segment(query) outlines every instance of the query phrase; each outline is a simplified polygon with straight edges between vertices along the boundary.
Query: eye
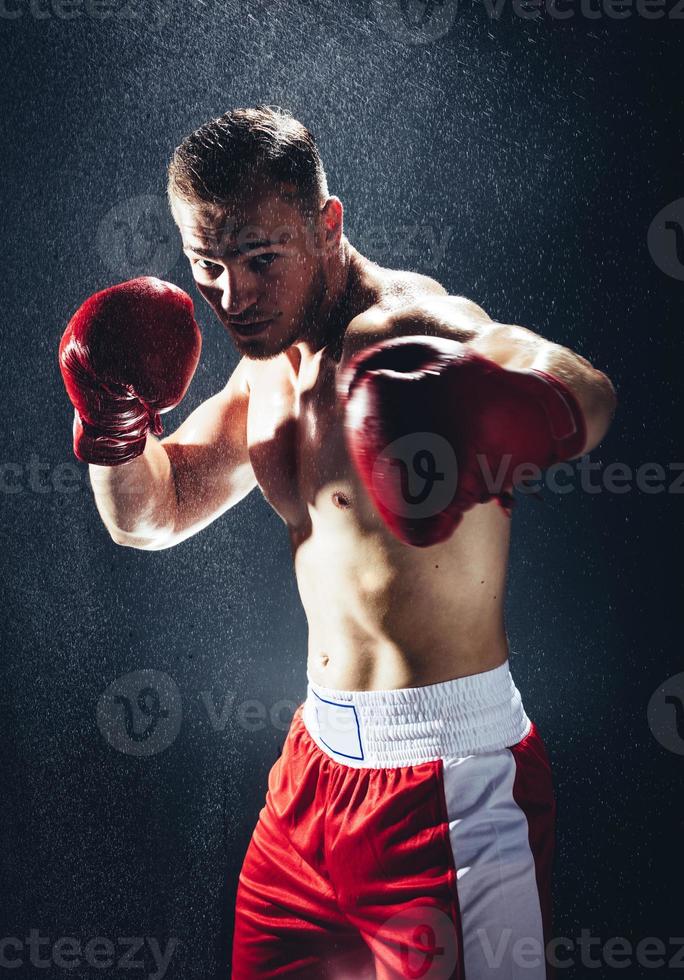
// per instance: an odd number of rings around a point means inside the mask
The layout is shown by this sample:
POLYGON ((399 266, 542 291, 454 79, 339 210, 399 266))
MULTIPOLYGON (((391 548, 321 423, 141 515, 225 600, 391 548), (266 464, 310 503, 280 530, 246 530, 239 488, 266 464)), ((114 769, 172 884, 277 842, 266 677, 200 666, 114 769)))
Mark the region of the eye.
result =
POLYGON ((214 270, 218 268, 218 265, 206 259, 199 259, 196 264, 202 269, 208 271, 214 270))
POLYGON ((278 257, 277 253, 264 253, 255 257, 250 261, 257 268, 265 268, 271 265, 278 257))

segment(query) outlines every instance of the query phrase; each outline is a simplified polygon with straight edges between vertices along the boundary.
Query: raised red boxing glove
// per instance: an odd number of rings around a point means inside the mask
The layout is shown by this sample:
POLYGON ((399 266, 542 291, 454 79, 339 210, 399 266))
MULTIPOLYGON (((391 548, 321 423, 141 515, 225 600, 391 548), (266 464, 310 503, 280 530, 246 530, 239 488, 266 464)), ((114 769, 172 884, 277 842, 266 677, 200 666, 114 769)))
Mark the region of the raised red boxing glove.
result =
POLYGON ((405 336, 385 341, 359 352, 340 376, 339 393, 345 404, 345 430, 347 446, 360 478, 388 528, 404 543, 424 547, 447 540, 465 512, 477 504, 494 498, 510 513, 514 470, 523 463, 545 468, 558 461, 579 455, 586 441, 586 427, 581 408, 572 392, 561 380, 545 372, 508 370, 455 340, 424 336, 405 336))
POLYGON ((176 406, 186 393, 200 357, 201 336, 194 318, 192 300, 184 291, 172 284, 152 277, 142 277, 125 282, 93 294, 74 314, 62 337, 59 349, 59 364, 68 395, 74 407, 73 446, 76 457, 83 462, 112 466, 130 461, 143 453, 148 431, 159 436, 162 432, 160 414, 176 406))

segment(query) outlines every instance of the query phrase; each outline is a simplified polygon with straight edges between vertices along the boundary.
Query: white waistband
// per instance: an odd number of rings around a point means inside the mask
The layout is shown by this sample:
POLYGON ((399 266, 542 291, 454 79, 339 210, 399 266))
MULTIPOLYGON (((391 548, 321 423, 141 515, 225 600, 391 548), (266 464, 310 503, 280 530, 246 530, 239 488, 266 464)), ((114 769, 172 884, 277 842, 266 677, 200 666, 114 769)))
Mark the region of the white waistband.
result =
POLYGON ((319 747, 334 759, 349 766, 360 768, 391 768, 416 764, 446 757, 460 757, 494 751, 517 744, 528 734, 531 726, 507 661, 491 670, 427 686, 375 691, 338 691, 316 685, 308 676, 307 697, 303 707, 303 721, 309 733, 319 747))

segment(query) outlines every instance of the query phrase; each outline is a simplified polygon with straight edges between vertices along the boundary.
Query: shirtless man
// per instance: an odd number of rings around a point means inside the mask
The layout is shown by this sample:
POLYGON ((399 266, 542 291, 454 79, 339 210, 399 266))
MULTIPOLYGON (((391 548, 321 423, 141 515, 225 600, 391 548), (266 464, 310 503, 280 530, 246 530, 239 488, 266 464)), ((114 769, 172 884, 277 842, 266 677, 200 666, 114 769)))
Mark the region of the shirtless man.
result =
POLYGON ((612 384, 583 358, 520 327, 493 322, 482 309, 425 276, 380 267, 360 254, 344 236, 342 202, 330 194, 312 134, 283 110, 260 107, 228 113, 195 131, 176 150, 169 169, 169 199, 198 290, 227 330, 242 357, 225 387, 195 410, 175 432, 162 439, 159 413, 182 399, 199 357, 199 337, 186 294, 157 280, 136 280, 96 295, 76 314, 62 340, 60 363, 75 411, 74 450, 90 467, 97 508, 115 543, 149 551, 171 547, 206 527, 258 486, 288 528, 298 586, 308 622, 307 699, 296 711, 239 877, 232 978, 501 977, 551 975, 543 945, 551 937, 551 877, 555 808, 548 756, 510 675, 503 609, 510 522, 509 473, 493 492, 474 473, 474 445, 495 473, 503 452, 540 466, 588 452, 604 437, 615 407, 612 384), (401 466, 420 490, 416 433, 439 433, 421 460, 436 458, 442 505, 420 509, 418 492, 404 506, 397 496, 401 466), (409 437, 404 464, 388 463, 383 444, 409 437))

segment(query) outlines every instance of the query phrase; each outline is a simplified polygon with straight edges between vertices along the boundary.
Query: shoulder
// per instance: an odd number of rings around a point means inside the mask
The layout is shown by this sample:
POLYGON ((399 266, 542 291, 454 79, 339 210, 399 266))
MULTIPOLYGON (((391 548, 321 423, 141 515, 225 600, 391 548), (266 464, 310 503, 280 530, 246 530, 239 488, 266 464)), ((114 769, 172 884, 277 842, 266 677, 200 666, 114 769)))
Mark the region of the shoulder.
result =
POLYGON ((390 306, 380 303, 357 315, 349 324, 345 333, 342 348, 341 366, 347 363, 362 349, 375 343, 401 336, 422 335, 443 337, 464 342, 472 341, 492 324, 492 320, 480 306, 463 296, 452 296, 445 293, 427 292, 423 296, 395 306, 390 306))
POLYGON ((250 371, 252 362, 243 355, 235 367, 224 388, 224 392, 229 392, 233 394, 241 394, 245 395, 249 393, 250 381, 251 376, 250 371))

